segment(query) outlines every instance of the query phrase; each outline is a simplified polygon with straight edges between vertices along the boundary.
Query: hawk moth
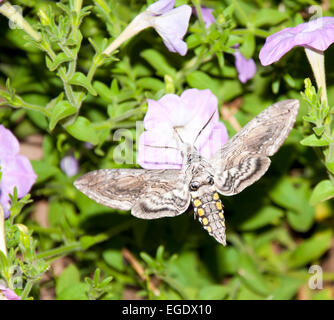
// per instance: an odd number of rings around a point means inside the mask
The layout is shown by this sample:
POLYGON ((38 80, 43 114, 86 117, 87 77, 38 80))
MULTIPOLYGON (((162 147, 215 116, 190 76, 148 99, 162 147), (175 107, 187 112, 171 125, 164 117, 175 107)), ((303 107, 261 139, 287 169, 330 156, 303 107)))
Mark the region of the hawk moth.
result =
POLYGON ((74 184, 76 188, 92 199, 101 204, 113 208, 123 210, 131 210, 132 215, 144 219, 154 219, 164 217, 173 217, 184 213, 192 202, 194 213, 208 233, 220 243, 226 246, 225 221, 223 213, 223 206, 218 193, 227 196, 235 195, 259 179, 267 170, 270 164, 269 156, 273 155, 283 143, 289 134, 294 124, 298 112, 299 104, 298 100, 285 100, 274 104, 266 109, 247 124, 225 144, 209 160, 202 157, 193 145, 182 143, 180 148, 183 158, 183 164, 180 170, 171 169, 161 170, 133 169, 103 169, 90 172, 77 179, 74 184))

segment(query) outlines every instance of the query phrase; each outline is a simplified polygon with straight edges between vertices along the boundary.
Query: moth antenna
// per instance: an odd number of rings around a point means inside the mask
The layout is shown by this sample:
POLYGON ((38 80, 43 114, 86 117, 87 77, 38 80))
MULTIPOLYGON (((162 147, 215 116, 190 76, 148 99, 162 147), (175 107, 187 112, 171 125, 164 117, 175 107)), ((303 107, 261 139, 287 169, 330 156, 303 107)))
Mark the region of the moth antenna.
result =
POLYGON ((178 132, 176 127, 173 127, 174 131, 182 144, 184 144, 184 142, 178 132))
POLYGON ((166 146, 156 146, 148 145, 144 144, 145 147, 157 148, 168 149, 173 149, 179 151, 179 149, 174 147, 166 146))
POLYGON ((212 119, 214 115, 216 112, 216 110, 215 110, 210 117, 203 127, 201 128, 196 137, 193 143, 194 146, 196 142, 201 133, 203 132, 212 119))

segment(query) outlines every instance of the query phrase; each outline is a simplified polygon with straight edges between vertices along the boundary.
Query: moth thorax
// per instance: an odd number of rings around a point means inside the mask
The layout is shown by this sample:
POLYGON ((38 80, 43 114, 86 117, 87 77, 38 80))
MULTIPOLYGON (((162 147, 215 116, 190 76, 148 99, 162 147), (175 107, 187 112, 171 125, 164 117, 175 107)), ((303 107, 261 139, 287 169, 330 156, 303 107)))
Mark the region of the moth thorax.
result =
POLYGON ((194 209, 195 214, 205 230, 219 242, 224 245, 226 245, 225 226, 225 220, 223 212, 223 206, 221 201, 217 192, 213 192, 204 194, 199 197, 193 197, 192 202, 194 209))
POLYGON ((187 164, 190 164, 194 162, 200 162, 202 160, 202 156, 198 153, 193 152, 189 153, 188 152, 187 159, 187 164))

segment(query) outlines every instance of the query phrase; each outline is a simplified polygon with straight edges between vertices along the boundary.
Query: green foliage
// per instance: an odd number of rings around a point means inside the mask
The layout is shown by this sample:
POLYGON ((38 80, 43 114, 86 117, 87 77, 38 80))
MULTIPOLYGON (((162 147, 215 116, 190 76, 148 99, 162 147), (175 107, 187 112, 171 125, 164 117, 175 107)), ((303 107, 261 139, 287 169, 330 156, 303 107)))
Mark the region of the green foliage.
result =
MULTIPOLYGON (((322 266, 330 259, 325 254, 332 246, 334 220, 333 207, 334 185, 333 110, 334 86, 331 60, 327 62, 328 105, 321 100, 321 95, 311 83, 311 71, 302 50, 297 48, 273 65, 266 67, 259 65, 258 54, 266 37, 275 32, 302 22, 310 1, 281 1, 279 9, 276 1, 176 1, 192 5, 213 7, 216 22, 206 29, 201 17, 192 16, 186 38, 188 53, 183 57, 169 52, 153 28, 140 32, 107 57, 103 52, 137 14, 147 7, 146 1, 87 0, 82 8, 82 1, 19 1, 10 1, 24 8, 25 16, 40 38, 34 39, 22 29, 8 28, 7 18, 0 16, 1 33, 0 68, 0 121, 22 141, 29 135, 42 137, 43 158, 31 161, 38 178, 30 195, 18 200, 16 190, 12 198, 11 216, 5 223, 8 255, 0 254, 0 274, 6 285, 23 298, 43 298, 44 289, 54 288, 56 299, 119 299, 131 297, 150 299, 295 299, 310 279, 309 266, 315 264, 322 266), (142 121, 147 109, 147 99, 159 99, 167 93, 181 94, 187 88, 210 89, 218 98, 220 112, 230 107, 234 120, 242 126, 274 101, 290 98, 300 99, 301 107, 297 122, 286 143, 272 159, 271 168, 260 181, 234 197, 224 197, 228 245, 223 247, 210 237, 193 218, 192 210, 176 218, 145 221, 132 217, 129 212, 113 210, 93 202, 75 189, 72 183, 79 174, 101 168, 136 167, 137 140, 142 129, 136 122, 142 121), (235 44, 240 44, 240 51, 245 57, 254 59, 257 64, 257 76, 245 84, 240 84, 233 57, 235 44), (60 168, 60 159, 70 154, 80 161, 80 173, 69 178, 60 168), (42 200, 47 200, 47 226, 35 217, 36 208, 42 200), (56 261, 66 264, 59 273, 48 272, 56 261)), ((333 299, 334 270, 324 269, 325 289, 309 291, 309 299, 333 299)), ((221 115, 231 137, 235 134, 235 125, 221 115)), ((333 52, 331 47, 324 55, 330 57, 333 52)), ((333 15, 332 7, 325 15, 333 15)))

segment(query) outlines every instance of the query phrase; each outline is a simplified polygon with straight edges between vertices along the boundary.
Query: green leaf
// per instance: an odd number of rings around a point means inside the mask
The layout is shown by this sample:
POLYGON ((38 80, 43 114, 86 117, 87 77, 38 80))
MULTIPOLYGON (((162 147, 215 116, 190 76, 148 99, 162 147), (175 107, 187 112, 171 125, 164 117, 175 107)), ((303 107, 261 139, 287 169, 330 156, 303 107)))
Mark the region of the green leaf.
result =
POLYGON ((280 206, 284 208, 288 209, 287 216, 289 224, 297 231, 305 232, 311 227, 314 221, 315 212, 313 207, 309 203, 309 199, 311 194, 311 190, 307 181, 303 180, 299 178, 294 178, 287 176, 285 176, 278 181, 275 186, 270 192, 270 196, 273 201, 280 206))
POLYGON ((166 74, 170 75, 171 77, 175 78, 176 74, 176 70, 172 67, 169 64, 166 59, 164 55, 163 55, 159 52, 153 49, 146 49, 140 53, 140 56, 146 60, 156 71, 158 75, 163 76, 166 74))
POLYGON ((46 64, 50 71, 54 71, 55 70, 63 63, 68 62, 73 60, 73 58, 72 57, 68 57, 65 53, 62 52, 58 54, 54 60, 55 61, 50 61, 52 60, 48 57, 46 57, 46 64))
POLYGON ((254 262, 249 256, 245 254, 241 254, 240 258, 240 262, 238 272, 240 278, 246 287, 255 293, 260 295, 265 296, 269 295, 270 291, 268 285, 263 276, 260 272, 258 266, 254 262))
POLYGON ((282 12, 275 9, 267 8, 263 8, 258 11, 254 20, 254 25, 257 27, 268 25, 272 26, 277 24, 289 18, 288 14, 286 12, 282 12))
POLYGON ((333 174, 334 174, 334 162, 326 161, 326 162, 325 164, 327 169, 333 174))
POLYGON ((98 234, 100 235, 92 236, 82 236, 80 239, 81 247, 85 250, 96 244, 105 240, 109 237, 104 234, 98 234))
POLYGON ((302 140, 300 143, 305 146, 311 146, 315 147, 328 146, 329 144, 329 142, 328 142, 322 138, 318 138, 315 134, 312 134, 302 140))
POLYGON ((109 249, 103 252, 103 257, 107 264, 120 271, 122 271, 125 269, 123 255, 122 257, 122 252, 119 250, 111 249, 109 249))
POLYGON ((114 96, 112 91, 108 86, 103 83, 99 81, 94 81, 94 83, 93 85, 97 92, 100 97, 108 103, 112 103, 113 101, 113 96, 114 96))
POLYGON ((80 273, 76 266, 74 264, 70 264, 61 274, 57 280, 56 283, 56 293, 57 295, 66 288, 70 286, 72 286, 80 282, 80 273))
POLYGON ((42 160, 31 160, 31 163, 33 167, 34 172, 36 173, 37 177, 36 183, 40 183, 45 181, 59 172, 60 172, 59 168, 56 167, 51 165, 48 163, 42 160))
POLYGON ((88 79, 84 74, 80 72, 76 72, 69 81, 69 83, 73 85, 77 85, 85 88, 88 92, 94 96, 98 95, 97 94, 96 90, 93 87, 88 79))
POLYGON ((246 59, 250 59, 253 56, 255 48, 255 38, 253 34, 249 33, 244 38, 244 40, 242 44, 239 49, 242 54, 246 59))
POLYGON ((217 255, 218 259, 217 259, 220 275, 228 274, 232 274, 236 273, 239 265, 240 255, 238 251, 235 248, 231 247, 227 247, 219 246, 218 248, 217 255))
POLYGON ((297 268, 313 262, 319 258, 330 248, 332 235, 332 230, 327 230, 313 236, 313 237, 303 242, 299 245, 297 247, 291 254, 288 259, 288 266, 291 268, 297 268))
POLYGON ((240 225, 240 229, 243 230, 253 230, 259 228, 276 221, 283 216, 283 211, 275 207, 271 206, 265 206, 240 225))
POLYGON ((76 113, 76 108, 74 107, 67 101, 62 100, 57 103, 53 108, 51 112, 50 120, 49 125, 49 129, 52 131, 55 127, 59 121, 67 117, 76 113))
POLYGON ((27 114, 28 116, 33 122, 36 126, 44 130, 47 130, 48 126, 48 122, 47 119, 42 113, 31 110, 27 110, 27 114))
MULTIPOLYGON (((0 250, 0 274, 2 274, 5 278, 10 277, 10 264, 5 254, 0 250)), ((2 234, 1 237, 3 236, 2 234)))
POLYGON ((210 285, 200 289, 198 296, 198 299, 201 300, 221 300, 225 298, 228 293, 228 288, 224 286, 220 285, 210 285))
POLYGON ((295 230, 301 232, 305 232, 309 230, 312 226, 314 222, 315 215, 315 211, 313 207, 311 207, 308 203, 306 199, 305 202, 306 200, 305 206, 301 207, 301 208, 298 212, 289 210, 288 212, 287 210, 287 219, 291 227, 295 230))
POLYGON ((216 95, 218 95, 221 88, 221 81, 215 80, 217 79, 212 79, 210 76, 205 73, 201 71, 194 71, 186 76, 187 81, 190 86, 194 88, 201 89, 209 89, 216 95))
POLYGON ((75 284, 71 286, 66 287, 64 290, 60 291, 57 295, 57 300, 88 300, 87 292, 89 288, 89 284, 80 282, 75 284))
POLYGON ((317 127, 313 127, 313 130, 317 136, 321 136, 323 133, 325 129, 325 126, 321 126, 317 127))
POLYGON ((273 300, 288 300, 293 299, 301 285, 305 283, 304 279, 295 278, 283 276, 279 278, 279 283, 277 289, 273 291, 270 297, 273 300))
POLYGON ((136 83, 138 87, 145 89, 153 90, 154 91, 158 91, 164 89, 164 83, 158 79, 149 77, 146 77, 139 79, 136 83))
POLYGON ((314 206, 315 205, 319 202, 321 202, 329 199, 333 197, 334 197, 334 187, 333 183, 329 180, 324 180, 317 184, 312 193, 310 200, 310 204, 314 206))
POLYGON ((66 127, 67 132, 71 134, 72 136, 81 141, 89 142, 94 145, 95 145, 99 142, 98 137, 91 123, 87 118, 80 116, 75 120, 75 122, 74 123, 66 127))
POLYGON ((332 288, 326 288, 328 289, 324 289, 320 290, 313 295, 312 300, 329 300, 333 301, 333 292, 332 288))

